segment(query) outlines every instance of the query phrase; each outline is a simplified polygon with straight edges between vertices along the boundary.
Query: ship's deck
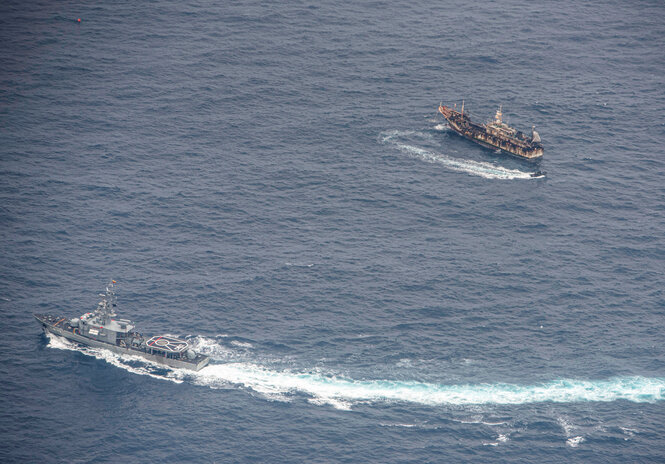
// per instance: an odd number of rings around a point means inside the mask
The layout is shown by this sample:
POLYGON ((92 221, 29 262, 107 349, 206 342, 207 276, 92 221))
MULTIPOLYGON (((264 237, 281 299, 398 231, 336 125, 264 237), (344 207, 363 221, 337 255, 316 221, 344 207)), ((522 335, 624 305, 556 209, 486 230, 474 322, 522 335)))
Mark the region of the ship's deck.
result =
POLYGON ((164 335, 160 336, 155 336, 150 339, 146 342, 147 346, 155 350, 171 353, 181 353, 188 348, 188 344, 186 341, 178 339, 177 338, 164 335))

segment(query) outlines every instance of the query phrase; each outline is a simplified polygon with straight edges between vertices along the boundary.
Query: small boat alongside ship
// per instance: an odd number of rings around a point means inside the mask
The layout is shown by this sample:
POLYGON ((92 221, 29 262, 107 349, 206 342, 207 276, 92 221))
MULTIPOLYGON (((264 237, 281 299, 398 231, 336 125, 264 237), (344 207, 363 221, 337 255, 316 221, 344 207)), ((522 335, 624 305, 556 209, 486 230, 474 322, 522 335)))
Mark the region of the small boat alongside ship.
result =
POLYGON ((115 281, 111 282, 106 288, 106 292, 101 294, 102 299, 95 310, 84 314, 77 318, 69 319, 64 316, 57 316, 41 314, 33 314, 45 332, 60 336, 74 342, 93 347, 107 349, 118 354, 139 356, 149 361, 171 367, 188 369, 197 371, 209 364, 209 357, 194 351, 190 348, 188 342, 169 335, 146 337, 136 331, 134 323, 126 319, 117 319, 115 314, 116 300, 114 289, 115 281))
POLYGON ((472 121, 468 115, 464 113, 464 101, 460 111, 456 110, 456 105, 452 108, 440 104, 438 112, 442 114, 450 126, 456 133, 485 147, 504 152, 526 159, 535 159, 543 156, 543 146, 539 135, 533 125, 531 136, 521 132, 503 122, 502 117, 503 116, 501 106, 497 111, 493 120, 485 124, 479 124, 472 121))

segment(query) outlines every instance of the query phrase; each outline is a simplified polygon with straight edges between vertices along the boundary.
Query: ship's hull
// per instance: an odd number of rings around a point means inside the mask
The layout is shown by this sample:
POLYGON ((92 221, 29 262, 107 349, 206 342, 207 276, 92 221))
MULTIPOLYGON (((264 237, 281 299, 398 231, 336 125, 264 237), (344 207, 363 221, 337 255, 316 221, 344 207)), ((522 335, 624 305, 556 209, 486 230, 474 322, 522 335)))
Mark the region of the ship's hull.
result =
POLYGON ((48 322, 37 315, 34 316, 40 323, 45 333, 50 333, 65 338, 74 342, 93 347, 106 349, 118 354, 125 355, 138 356, 152 362, 175 368, 187 369, 197 371, 208 365, 209 357, 198 355, 194 361, 174 359, 164 356, 143 351, 133 348, 119 346, 85 337, 72 331, 64 329, 48 322))
POLYGON ((525 159, 536 159, 543 156, 543 149, 535 150, 526 150, 514 149, 510 147, 507 147, 492 143, 480 137, 477 137, 473 135, 468 135, 457 129, 450 124, 449 125, 453 130, 453 131, 467 139, 487 148, 494 150, 499 150, 503 153, 519 157, 525 159))
POLYGON ((452 130, 458 134, 482 146, 525 159, 536 159, 543 156, 543 150, 542 145, 528 143, 523 140, 519 140, 497 136, 488 132, 483 126, 471 122, 466 115, 461 114, 442 105, 438 110, 445 118, 452 130))

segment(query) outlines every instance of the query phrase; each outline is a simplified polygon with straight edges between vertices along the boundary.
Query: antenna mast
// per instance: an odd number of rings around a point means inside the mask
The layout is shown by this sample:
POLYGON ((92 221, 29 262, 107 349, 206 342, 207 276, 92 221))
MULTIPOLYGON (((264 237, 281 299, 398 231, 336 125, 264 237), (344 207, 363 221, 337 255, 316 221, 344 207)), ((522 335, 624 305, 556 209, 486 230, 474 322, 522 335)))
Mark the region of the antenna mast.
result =
POLYGON ((102 324, 107 325, 111 317, 115 317, 116 315, 114 308, 116 307, 116 298, 114 290, 114 284, 117 282, 113 279, 106 288, 106 292, 101 294, 102 300, 98 304, 96 311, 102 320, 102 324))

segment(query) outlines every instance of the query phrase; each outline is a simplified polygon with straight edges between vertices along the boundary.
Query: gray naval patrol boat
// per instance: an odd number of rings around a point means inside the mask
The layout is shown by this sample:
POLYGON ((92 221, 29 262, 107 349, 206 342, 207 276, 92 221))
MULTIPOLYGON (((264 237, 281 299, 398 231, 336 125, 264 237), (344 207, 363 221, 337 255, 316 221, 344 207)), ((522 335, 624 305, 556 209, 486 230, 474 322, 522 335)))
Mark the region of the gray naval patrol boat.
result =
POLYGON ((119 354, 139 356, 153 362, 176 368, 182 368, 198 371, 208 364, 209 357, 191 350, 187 341, 166 335, 147 337, 136 331, 134 323, 129 320, 115 318, 116 297, 114 291, 115 280, 106 287, 106 292, 101 294, 102 299, 95 311, 84 314, 78 318, 68 319, 63 316, 56 316, 40 314, 33 314, 40 323, 45 333, 51 333, 88 346, 107 349, 119 354))

